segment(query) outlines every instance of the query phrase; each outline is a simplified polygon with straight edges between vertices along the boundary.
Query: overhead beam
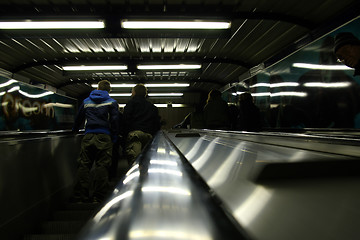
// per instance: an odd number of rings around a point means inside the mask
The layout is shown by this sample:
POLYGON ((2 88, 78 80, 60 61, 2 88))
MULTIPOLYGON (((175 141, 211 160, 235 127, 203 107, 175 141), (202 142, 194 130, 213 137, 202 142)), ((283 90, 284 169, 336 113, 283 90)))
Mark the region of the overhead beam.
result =
POLYGON ((219 63, 232 64, 240 66, 248 69, 252 66, 248 63, 238 60, 226 58, 215 58, 185 57, 181 57, 177 58, 171 57, 147 58, 135 59, 131 57, 118 57, 114 58, 108 57, 76 57, 72 58, 59 58, 48 60, 37 60, 32 62, 28 62, 15 67, 9 70, 13 73, 17 73, 24 70, 28 68, 46 65, 71 65, 82 64, 80 65, 89 64, 115 64, 113 63, 121 64, 127 64, 129 71, 136 71, 136 65, 142 63, 156 63, 160 64, 172 62, 173 63, 219 63))

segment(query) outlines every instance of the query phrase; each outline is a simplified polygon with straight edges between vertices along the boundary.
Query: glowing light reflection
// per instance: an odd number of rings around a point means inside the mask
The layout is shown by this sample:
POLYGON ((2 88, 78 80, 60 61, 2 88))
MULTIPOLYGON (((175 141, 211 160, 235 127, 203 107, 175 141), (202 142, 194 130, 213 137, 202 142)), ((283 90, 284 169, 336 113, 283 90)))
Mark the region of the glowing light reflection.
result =
POLYGON ((191 194, 189 190, 172 187, 153 186, 152 186, 150 187, 142 187, 142 192, 156 192, 167 193, 181 195, 188 196, 192 195, 191 194))
POLYGON ((150 164, 156 164, 165 165, 174 166, 178 166, 178 164, 176 162, 167 160, 150 160, 150 164))
POLYGON ((180 177, 184 175, 179 171, 167 169, 160 169, 152 168, 147 171, 150 173, 156 173, 167 174, 176 176, 180 176, 180 177))
POLYGON ((115 204, 126 198, 127 198, 133 195, 133 191, 128 191, 116 197, 111 200, 95 215, 94 220, 97 222, 99 222, 101 219, 110 208, 115 204))

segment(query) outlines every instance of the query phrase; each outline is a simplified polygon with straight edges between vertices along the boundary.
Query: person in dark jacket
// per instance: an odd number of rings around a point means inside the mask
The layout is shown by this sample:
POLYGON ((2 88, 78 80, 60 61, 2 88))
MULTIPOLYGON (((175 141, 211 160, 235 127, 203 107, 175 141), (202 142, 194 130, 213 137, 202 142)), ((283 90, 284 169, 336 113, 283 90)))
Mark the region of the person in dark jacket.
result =
POLYGON ((260 131, 262 128, 262 117, 259 108, 254 104, 252 95, 248 92, 244 92, 246 93, 242 93, 239 97, 239 111, 237 125, 236 129, 238 130, 245 131, 260 131))
POLYGON ((93 183, 94 187, 94 191, 92 197, 93 202, 98 202, 103 200, 108 190, 108 171, 112 161, 112 152, 113 142, 117 141, 118 129, 119 129, 118 122, 119 113, 117 101, 113 99, 109 96, 110 88, 110 82, 106 80, 102 80, 98 84, 97 90, 93 90, 88 98, 85 99, 81 105, 73 128, 73 132, 77 133, 85 119, 85 135, 82 140, 80 155, 78 160, 79 166, 77 172, 77 182, 75 186, 75 190, 74 197, 76 201, 86 201, 89 199, 90 179, 90 170, 95 162, 93 183))
POLYGON ((360 75, 360 40, 353 35, 352 33, 348 32, 344 32, 340 33, 335 36, 334 45, 334 52, 338 60, 347 66, 355 69, 354 76, 360 75))
POLYGON ((223 129, 221 130, 229 129, 230 126, 229 111, 227 102, 222 99, 221 96, 221 92, 217 90, 214 89, 209 92, 208 97, 207 103, 204 108, 203 115, 204 113, 205 128, 212 129, 223 129))
POLYGON ((128 160, 129 165, 131 166, 146 144, 150 142, 155 134, 160 130, 160 119, 157 107, 155 106, 146 99, 147 93, 147 88, 142 84, 137 84, 132 90, 132 97, 126 105, 124 109, 124 113, 123 115, 127 133, 126 143, 125 150, 128 160))

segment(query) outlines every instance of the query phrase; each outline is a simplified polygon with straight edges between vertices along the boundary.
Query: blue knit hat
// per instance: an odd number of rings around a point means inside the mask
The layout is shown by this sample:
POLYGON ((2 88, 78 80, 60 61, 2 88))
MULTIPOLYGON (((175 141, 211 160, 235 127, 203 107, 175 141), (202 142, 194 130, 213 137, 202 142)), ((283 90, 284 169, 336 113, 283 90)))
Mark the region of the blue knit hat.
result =
POLYGON ((346 45, 360 45, 360 40, 353 35, 352 33, 348 32, 343 32, 336 35, 334 41, 334 53, 343 46, 346 45))

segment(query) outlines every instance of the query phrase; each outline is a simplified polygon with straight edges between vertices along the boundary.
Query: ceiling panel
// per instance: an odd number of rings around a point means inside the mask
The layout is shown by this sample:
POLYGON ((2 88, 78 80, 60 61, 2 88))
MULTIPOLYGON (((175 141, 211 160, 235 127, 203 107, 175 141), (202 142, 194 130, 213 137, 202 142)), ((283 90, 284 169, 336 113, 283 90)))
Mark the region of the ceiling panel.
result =
POLYGON ((83 98, 92 89, 90 85, 102 79, 108 79, 113 82, 135 83, 142 82, 191 82, 190 88, 176 90, 185 92, 208 91, 213 88, 220 89, 227 84, 237 82, 240 76, 246 73, 252 68, 279 56, 301 38, 311 36, 325 26, 334 26, 340 17, 345 22, 346 11, 360 9, 358 0, 307 0, 301 1, 273 0, 107 0, 3 0, 0 3, 0 19, 46 19, 53 18, 60 19, 83 18, 104 19, 107 27, 103 30, 83 31, 85 30, 59 31, 0 31, 0 68, 25 77, 30 83, 50 85, 75 98, 83 98), (157 31, 126 31, 118 26, 122 17, 127 18, 192 19, 230 19, 233 25, 229 31, 157 31), (60 68, 65 65, 75 65, 79 64, 128 64, 128 71, 118 72, 65 72, 60 68), (135 66, 142 63, 163 63, 167 64, 184 63, 202 63, 201 71, 138 71, 135 66))

